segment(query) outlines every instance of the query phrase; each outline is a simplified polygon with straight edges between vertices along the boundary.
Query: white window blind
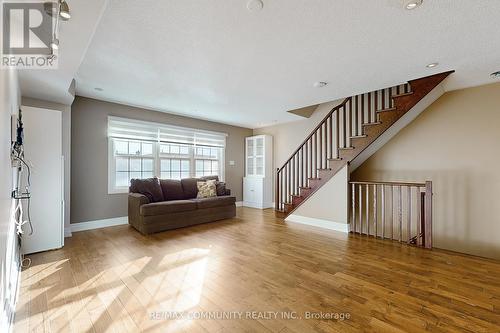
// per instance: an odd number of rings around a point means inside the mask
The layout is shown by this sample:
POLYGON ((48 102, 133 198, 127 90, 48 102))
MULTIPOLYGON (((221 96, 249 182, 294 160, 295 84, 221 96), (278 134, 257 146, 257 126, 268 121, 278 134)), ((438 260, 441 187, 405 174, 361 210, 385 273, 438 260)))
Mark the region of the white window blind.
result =
POLYGON ((108 117, 108 137, 115 138, 120 138, 161 142, 170 143, 186 144, 196 146, 225 147, 227 134, 223 133, 176 126, 170 125, 147 122, 115 117, 108 117))
POLYGON ((122 193, 127 192, 131 179, 138 178, 149 178, 154 176, 165 179, 178 179, 214 175, 218 175, 220 179, 224 181, 224 153, 227 134, 221 133, 156 123, 140 121, 110 116, 108 120, 108 138, 109 142, 108 159, 108 193, 122 193))

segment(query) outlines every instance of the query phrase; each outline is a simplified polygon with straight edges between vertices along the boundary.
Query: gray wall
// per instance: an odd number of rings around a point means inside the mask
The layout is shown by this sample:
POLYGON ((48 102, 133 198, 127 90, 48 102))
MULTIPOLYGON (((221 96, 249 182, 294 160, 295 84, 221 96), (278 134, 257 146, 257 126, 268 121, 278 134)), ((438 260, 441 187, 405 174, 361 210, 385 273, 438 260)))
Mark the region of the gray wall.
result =
POLYGON ((244 138, 252 135, 252 130, 244 128, 190 118, 91 99, 77 96, 72 106, 71 119, 71 223, 76 223, 109 218, 127 216, 127 194, 108 194, 108 158, 107 119, 109 115, 208 130, 223 132, 228 134, 226 147, 225 162, 226 182, 238 201, 242 201, 242 179, 244 175, 244 138), (234 166, 229 165, 230 160, 236 161, 234 166))

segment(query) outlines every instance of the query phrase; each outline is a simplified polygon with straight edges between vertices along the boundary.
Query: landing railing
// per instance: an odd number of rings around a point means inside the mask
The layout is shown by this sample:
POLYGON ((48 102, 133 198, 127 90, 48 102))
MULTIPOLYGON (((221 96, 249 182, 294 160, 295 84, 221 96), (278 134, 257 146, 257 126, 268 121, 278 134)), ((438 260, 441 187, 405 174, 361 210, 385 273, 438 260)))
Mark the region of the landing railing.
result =
POLYGON ((350 216, 351 232, 383 239, 389 239, 427 248, 432 248, 432 181, 423 183, 387 182, 375 182, 353 181, 351 185, 351 212, 350 216))
POLYGON ((351 145, 351 139, 363 135, 363 125, 378 123, 378 112, 391 110, 394 106, 392 97, 411 93, 410 83, 400 85, 346 98, 341 104, 333 108, 294 152, 281 168, 277 168, 275 196, 276 209, 282 211, 286 202, 291 202, 291 195, 298 195, 300 187, 308 187, 308 180, 317 178, 319 169, 327 169, 329 165, 328 161, 339 159, 339 149, 349 149, 351 145))

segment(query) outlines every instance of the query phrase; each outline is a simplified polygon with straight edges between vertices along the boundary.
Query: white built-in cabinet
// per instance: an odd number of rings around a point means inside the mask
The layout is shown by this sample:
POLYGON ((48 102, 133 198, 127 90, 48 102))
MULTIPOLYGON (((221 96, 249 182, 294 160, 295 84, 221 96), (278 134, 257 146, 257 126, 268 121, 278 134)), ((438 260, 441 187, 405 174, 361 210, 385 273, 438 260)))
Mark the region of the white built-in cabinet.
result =
POLYGON ((272 146, 273 148, 272 136, 268 135, 256 135, 258 136, 247 137, 245 144, 245 176, 243 182, 243 205, 248 207, 259 208, 263 209, 273 207, 272 199, 273 185, 273 164, 272 166, 273 155, 272 146))

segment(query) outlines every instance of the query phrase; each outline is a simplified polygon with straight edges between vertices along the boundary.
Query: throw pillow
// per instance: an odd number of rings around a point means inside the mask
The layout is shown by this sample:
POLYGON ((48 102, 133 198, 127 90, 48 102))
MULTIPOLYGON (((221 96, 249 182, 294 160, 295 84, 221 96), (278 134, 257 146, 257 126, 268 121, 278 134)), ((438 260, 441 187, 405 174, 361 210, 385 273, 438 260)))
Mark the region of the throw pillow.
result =
POLYGON ((208 176, 203 176, 199 178, 204 181, 210 180, 214 180, 219 181, 219 177, 216 175, 212 175, 208 176))
POLYGON ((215 197, 217 196, 216 187, 216 181, 214 180, 209 180, 207 181, 198 181, 197 184, 198 191, 197 198, 206 198, 215 197))
POLYGON ((159 179, 155 177, 156 178, 140 179, 132 179, 131 181, 130 192, 143 194, 148 198, 151 203, 155 202, 159 202, 164 200, 162 190, 160 184, 159 179))
POLYGON ((225 196, 226 194, 226 183, 224 182, 216 182, 216 190, 217 196, 225 196))

